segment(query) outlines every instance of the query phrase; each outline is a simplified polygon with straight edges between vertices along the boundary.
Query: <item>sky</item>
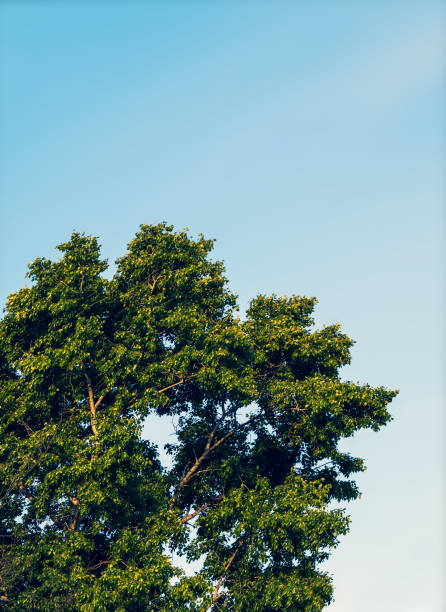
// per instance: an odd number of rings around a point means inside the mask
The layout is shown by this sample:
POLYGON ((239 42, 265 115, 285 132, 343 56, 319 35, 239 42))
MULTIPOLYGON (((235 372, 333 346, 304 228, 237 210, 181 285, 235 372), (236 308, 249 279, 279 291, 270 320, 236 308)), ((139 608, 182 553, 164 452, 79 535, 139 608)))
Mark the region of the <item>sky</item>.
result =
MULTIPOLYGON (((141 223, 166 222, 216 239, 214 257, 224 260, 231 288, 238 294, 241 312, 257 293, 317 296, 316 325, 338 322, 355 341, 352 364, 341 372, 345 379, 401 389, 392 406, 393 422, 379 433, 362 432, 342 446, 365 459, 368 469, 358 480, 363 498, 348 506, 352 528, 324 568, 334 576, 335 598, 329 612, 445 612, 446 600, 442 585, 445 573, 445 423, 444 415, 445 321, 446 3, 431 1, 276 1, 173 2, 13 1, 0 4, 0 100, 1 302, 25 283, 26 264, 39 256, 55 257, 54 246, 66 240, 74 228, 100 237, 104 255, 112 262, 122 254, 141 223)), ((164 426, 153 422, 146 430, 162 439, 164 426)))

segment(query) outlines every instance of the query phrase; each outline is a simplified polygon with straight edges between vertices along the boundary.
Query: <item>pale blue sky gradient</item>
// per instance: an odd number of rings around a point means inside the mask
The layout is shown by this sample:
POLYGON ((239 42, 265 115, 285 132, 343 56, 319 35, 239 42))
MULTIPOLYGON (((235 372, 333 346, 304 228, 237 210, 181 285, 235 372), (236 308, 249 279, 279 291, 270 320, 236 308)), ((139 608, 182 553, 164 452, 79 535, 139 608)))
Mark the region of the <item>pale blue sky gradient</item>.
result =
POLYGON ((0 4, 0 182, 3 272, 0 283, 0 301, 25 283, 26 263, 38 256, 54 256, 54 247, 75 229, 98 235, 111 262, 120 255, 140 224, 165 221, 217 239, 215 255, 225 261, 232 289, 239 294, 242 310, 257 292, 318 296, 317 324, 339 321, 357 343, 344 377, 402 390, 392 407, 395 420, 379 434, 363 433, 344 445, 365 458, 369 470, 359 478, 363 498, 351 506, 352 528, 326 567, 334 573, 336 602, 328 609, 334 612, 443 612, 446 605, 441 587, 444 570, 444 385, 445 232, 446 92, 445 2, 385 1, 207 2, 26 2, 18 0, 0 4))

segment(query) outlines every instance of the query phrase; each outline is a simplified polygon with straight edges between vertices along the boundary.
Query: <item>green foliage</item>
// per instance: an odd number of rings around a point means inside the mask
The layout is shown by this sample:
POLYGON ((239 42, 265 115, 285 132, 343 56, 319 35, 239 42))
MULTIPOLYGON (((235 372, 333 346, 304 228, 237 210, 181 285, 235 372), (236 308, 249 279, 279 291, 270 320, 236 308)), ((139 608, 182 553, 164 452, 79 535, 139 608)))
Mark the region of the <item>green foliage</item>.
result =
POLYGON ((380 429, 390 418, 387 407, 396 392, 342 381, 337 373, 350 359, 351 340, 335 325, 314 331, 311 316, 317 300, 303 297, 286 298, 259 296, 252 301, 245 320, 238 319, 235 297, 228 291, 222 263, 209 260, 212 242, 163 225, 143 225, 108 281, 96 238, 76 233, 58 248, 62 257, 55 262, 39 258, 28 267, 31 284, 10 296, 0 328, 0 497, 0 557, 2 605, 5 610, 124 611, 140 610, 308 611, 322 610, 332 599, 331 579, 318 567, 348 528, 348 518, 332 502, 354 499, 359 494, 351 475, 363 469, 363 461, 339 451, 338 442, 361 428, 380 429), (161 465, 155 445, 142 438, 142 427, 148 414, 169 415, 176 423, 176 440, 167 446, 173 462, 169 470, 161 465), (176 555, 203 565, 192 577, 184 573, 176 555))

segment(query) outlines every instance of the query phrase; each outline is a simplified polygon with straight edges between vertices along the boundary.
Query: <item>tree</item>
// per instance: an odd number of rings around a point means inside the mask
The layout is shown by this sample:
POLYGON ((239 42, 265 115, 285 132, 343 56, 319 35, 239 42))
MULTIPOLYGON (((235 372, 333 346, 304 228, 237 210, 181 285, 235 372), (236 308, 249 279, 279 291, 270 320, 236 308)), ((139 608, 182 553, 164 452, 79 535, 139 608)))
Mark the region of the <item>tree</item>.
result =
POLYGON ((331 579, 318 567, 348 528, 348 516, 332 503, 354 499, 359 493, 351 475, 363 469, 363 461, 339 450, 338 442, 363 427, 377 430, 389 421, 388 405, 396 392, 342 381, 338 372, 350 359, 351 340, 334 324, 315 331, 311 316, 317 300, 305 297, 258 296, 251 303, 244 320, 237 317, 236 298, 229 292, 222 263, 208 258, 214 242, 199 237, 197 241, 165 224, 141 227, 110 281, 103 276, 108 264, 101 259, 97 239, 76 232, 58 248, 62 257, 56 262, 41 257, 28 266, 31 284, 10 295, 0 327, 1 431, 0 585, 4 610, 122 611, 167 610, 290 611, 319 611, 332 600, 331 579), (167 448, 172 458, 172 468, 162 467, 155 445, 142 437, 142 426, 151 412, 173 418, 176 436, 167 448), (203 566, 191 576, 185 575, 177 555, 190 562, 200 560, 203 566))

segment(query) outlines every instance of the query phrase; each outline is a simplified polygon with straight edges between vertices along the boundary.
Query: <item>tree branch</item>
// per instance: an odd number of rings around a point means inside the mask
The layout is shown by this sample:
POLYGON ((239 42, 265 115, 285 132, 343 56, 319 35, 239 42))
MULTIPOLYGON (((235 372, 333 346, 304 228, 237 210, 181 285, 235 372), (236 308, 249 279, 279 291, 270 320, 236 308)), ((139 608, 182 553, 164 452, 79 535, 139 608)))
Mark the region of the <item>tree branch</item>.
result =
POLYGON ((193 512, 188 514, 180 519, 180 523, 183 524, 194 518, 204 510, 211 506, 212 505, 211 503, 207 503, 202 506, 193 512))
POLYGON ((174 387, 184 383, 191 379, 192 378, 194 378, 198 376, 198 374, 193 374, 186 377, 181 378, 178 382, 174 383, 159 390, 156 392, 159 394, 174 387))
POLYGON ((104 565, 112 563, 112 560, 105 560, 98 562, 96 565, 87 567, 87 571, 93 571, 104 565))
POLYGON ((169 389, 179 385, 186 381, 183 380, 185 379, 181 379, 181 380, 175 383, 161 389, 156 392, 159 393, 159 394, 169 389))
POLYGON ((213 604, 221 595, 218 594, 218 592, 222 583, 226 576, 228 570, 230 566, 234 560, 238 552, 242 546, 244 541, 240 541, 240 542, 236 549, 225 565, 224 568, 223 573, 219 580, 218 581, 215 587, 213 597, 213 604))
MULTIPOLYGON (((197 458, 192 466, 182 477, 177 488, 177 490, 170 504, 171 507, 176 499, 180 490, 198 473, 198 470, 201 465, 206 459, 210 453, 223 443, 223 442, 243 428, 251 424, 263 414, 259 412, 243 423, 239 423, 232 429, 215 442, 213 442, 218 427, 220 422, 217 423, 209 435, 204 449, 201 455, 197 458)), ((272 411, 274 412, 278 409, 277 407, 272 411)))
POLYGON ((196 510, 188 514, 180 519, 181 524, 183 524, 194 518, 203 511, 208 508, 215 505, 224 498, 223 494, 222 494, 210 502, 207 503, 203 505, 196 510))
POLYGON ((95 409, 99 407, 99 406, 103 400, 105 396, 105 394, 103 394, 103 396, 102 394, 96 402, 95 405, 95 409))
MULTIPOLYGON (((85 369, 84 370, 84 376, 86 380, 87 384, 88 393, 90 410, 90 418, 91 428, 94 436, 97 438, 99 434, 97 427, 96 418, 96 405, 94 400, 94 396, 92 384, 90 379, 85 369)), ((103 396, 99 399, 102 401, 103 396)))
POLYGON ((191 468, 186 473, 182 478, 179 483, 176 494, 172 500, 171 505, 173 504, 179 492, 192 478, 197 472, 202 463, 205 461, 209 454, 219 446, 227 439, 241 429, 245 427, 255 420, 260 415, 255 415, 243 423, 238 425, 215 442, 212 443, 215 437, 215 434, 219 423, 217 423, 209 435, 203 452, 195 461, 191 468))
POLYGON ((79 499, 73 496, 69 496, 69 500, 71 503, 73 507, 71 513, 71 517, 68 525, 70 529, 76 531, 77 529, 79 517, 79 513, 80 509, 79 507, 80 503, 79 499))

